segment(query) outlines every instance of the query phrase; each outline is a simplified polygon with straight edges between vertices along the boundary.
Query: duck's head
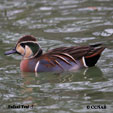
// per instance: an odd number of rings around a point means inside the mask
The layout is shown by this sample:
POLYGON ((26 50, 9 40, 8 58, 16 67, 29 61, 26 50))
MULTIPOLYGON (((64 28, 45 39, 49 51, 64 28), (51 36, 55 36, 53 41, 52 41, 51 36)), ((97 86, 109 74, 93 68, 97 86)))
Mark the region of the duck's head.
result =
POLYGON ((32 36, 28 35, 27 35, 25 36, 24 36, 18 40, 18 43, 17 41, 16 45, 12 50, 5 52, 5 55, 7 55, 15 53, 19 54, 23 56, 23 58, 29 58, 27 59, 37 57, 41 55, 42 54, 42 50, 37 42, 36 38, 32 36))

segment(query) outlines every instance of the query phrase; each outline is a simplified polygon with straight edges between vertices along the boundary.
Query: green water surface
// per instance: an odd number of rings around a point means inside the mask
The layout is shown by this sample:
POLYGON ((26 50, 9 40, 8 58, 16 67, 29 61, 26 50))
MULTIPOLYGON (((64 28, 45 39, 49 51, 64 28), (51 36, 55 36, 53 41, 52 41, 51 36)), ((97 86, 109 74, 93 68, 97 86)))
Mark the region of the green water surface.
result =
POLYGON ((0 113, 113 113, 113 0, 0 0, 0 113), (5 56, 4 52, 14 47, 18 39, 25 35, 32 35, 36 37, 44 52, 48 51, 48 50, 53 48, 62 46, 85 45, 101 42, 105 44, 107 48, 103 53, 96 66, 91 68, 85 69, 80 70, 76 72, 52 73, 21 73, 19 66, 21 60, 21 56, 15 55, 5 56), (13 105, 18 105, 31 106, 28 108, 23 108, 13 109, 7 107, 13 105), (106 106, 106 109, 88 109, 87 106, 93 106, 106 106))

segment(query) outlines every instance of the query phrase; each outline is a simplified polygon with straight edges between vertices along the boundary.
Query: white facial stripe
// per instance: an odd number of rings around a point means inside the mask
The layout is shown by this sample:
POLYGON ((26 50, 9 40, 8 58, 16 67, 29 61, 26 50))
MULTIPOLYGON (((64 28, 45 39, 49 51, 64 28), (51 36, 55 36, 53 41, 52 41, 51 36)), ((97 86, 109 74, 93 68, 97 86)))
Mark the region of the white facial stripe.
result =
POLYGON ((40 62, 38 61, 36 64, 35 69, 35 71, 36 73, 40 62))
POLYGON ((30 43, 28 42, 33 43, 39 44, 37 42, 37 41, 22 41, 24 42, 20 42, 20 44, 23 43, 30 43))
POLYGON ((82 59, 84 66, 84 67, 88 67, 86 64, 84 56, 83 55, 82 59))

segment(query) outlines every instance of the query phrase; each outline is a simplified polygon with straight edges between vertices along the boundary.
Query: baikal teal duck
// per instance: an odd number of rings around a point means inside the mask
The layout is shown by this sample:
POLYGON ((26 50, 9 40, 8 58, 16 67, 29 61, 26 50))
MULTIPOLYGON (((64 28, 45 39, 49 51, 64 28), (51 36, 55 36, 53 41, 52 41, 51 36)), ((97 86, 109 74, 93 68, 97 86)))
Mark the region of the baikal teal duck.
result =
POLYGON ((19 39, 15 46, 12 50, 5 52, 5 55, 7 55, 11 54, 16 53, 20 55, 22 55, 22 59, 20 65, 20 67, 21 71, 26 72, 53 72, 70 71, 75 71, 82 68, 86 67, 90 67, 94 66, 97 62, 101 55, 101 54, 105 48, 101 43, 97 44, 85 46, 79 46, 65 47, 61 47, 50 50, 44 54, 38 43, 35 37, 28 35, 26 35, 19 39))

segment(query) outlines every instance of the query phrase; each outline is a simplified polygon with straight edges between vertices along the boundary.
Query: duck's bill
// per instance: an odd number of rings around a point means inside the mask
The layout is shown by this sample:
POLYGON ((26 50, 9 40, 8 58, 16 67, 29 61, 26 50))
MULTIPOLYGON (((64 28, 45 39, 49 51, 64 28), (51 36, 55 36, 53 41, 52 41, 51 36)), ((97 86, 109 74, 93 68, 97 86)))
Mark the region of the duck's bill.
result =
POLYGON ((3 54, 8 55, 12 54, 17 53, 16 49, 12 49, 12 50, 7 51, 3 54))

